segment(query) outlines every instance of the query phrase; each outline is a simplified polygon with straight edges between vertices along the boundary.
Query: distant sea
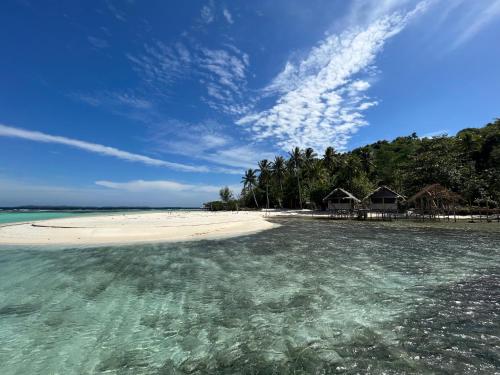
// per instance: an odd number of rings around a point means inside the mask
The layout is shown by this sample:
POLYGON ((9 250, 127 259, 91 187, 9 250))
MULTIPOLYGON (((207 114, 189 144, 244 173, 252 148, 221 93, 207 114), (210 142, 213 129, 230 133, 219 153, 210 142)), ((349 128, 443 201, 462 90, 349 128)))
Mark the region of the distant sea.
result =
POLYGON ((200 210, 196 208, 171 207, 159 208, 146 208, 142 207, 138 208, 125 207, 113 208, 98 208, 76 207, 72 207, 70 208, 0 208, 0 225, 4 224, 13 223, 61 218, 78 216, 101 215, 107 215, 120 213, 141 212, 150 212, 180 210, 200 210))

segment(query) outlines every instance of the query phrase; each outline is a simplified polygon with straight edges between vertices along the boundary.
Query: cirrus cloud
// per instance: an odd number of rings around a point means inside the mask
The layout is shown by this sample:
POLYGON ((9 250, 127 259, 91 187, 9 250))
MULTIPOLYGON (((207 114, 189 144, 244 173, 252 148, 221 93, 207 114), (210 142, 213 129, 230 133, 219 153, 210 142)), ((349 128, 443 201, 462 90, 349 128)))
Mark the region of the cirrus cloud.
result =
POLYGON ((37 142, 59 144, 72 147, 106 156, 111 156, 123 160, 131 162, 137 162, 148 165, 163 167, 185 172, 210 172, 209 168, 205 166, 195 166, 172 162, 153 158, 143 155, 121 150, 113 147, 103 145, 65 137, 46 134, 41 132, 22 129, 8 126, 0 124, 0 136, 14 138, 18 138, 37 142))

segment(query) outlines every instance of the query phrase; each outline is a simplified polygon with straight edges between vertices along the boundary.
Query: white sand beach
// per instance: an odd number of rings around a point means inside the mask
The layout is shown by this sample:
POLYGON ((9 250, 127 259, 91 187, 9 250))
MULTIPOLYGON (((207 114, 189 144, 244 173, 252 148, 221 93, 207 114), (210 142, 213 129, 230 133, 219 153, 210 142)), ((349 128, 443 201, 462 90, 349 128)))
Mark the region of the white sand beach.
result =
MULTIPOLYGON (((133 213, 109 214, 111 215, 77 217, 8 224, 0 226, 0 244, 21 245, 88 245, 178 241, 221 238, 249 234, 275 227, 276 225, 266 220, 264 212, 247 211, 233 212, 178 211, 169 212, 133 213)), ((274 216, 276 213, 268 213, 267 216, 274 216)))

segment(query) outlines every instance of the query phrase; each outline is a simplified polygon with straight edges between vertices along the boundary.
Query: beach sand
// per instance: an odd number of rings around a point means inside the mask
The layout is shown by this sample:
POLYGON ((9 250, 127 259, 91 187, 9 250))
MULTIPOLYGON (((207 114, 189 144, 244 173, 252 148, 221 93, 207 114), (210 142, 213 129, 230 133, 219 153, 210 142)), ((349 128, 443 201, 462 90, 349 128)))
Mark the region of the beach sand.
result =
POLYGON ((114 214, 101 216, 76 217, 10 224, 0 226, 0 245, 75 245, 120 244, 151 242, 184 241, 202 239, 214 239, 249 234, 275 227, 276 225, 266 220, 264 212, 247 211, 233 212, 180 211, 169 212, 135 213, 114 214))

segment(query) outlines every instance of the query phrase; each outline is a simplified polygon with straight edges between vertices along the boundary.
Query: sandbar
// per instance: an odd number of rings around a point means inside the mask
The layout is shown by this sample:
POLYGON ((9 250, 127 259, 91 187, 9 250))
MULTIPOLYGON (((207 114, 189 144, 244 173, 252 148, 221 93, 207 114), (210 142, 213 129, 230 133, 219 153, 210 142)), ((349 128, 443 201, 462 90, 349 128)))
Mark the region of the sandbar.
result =
POLYGON ((125 213, 95 216, 86 216, 7 224, 0 226, 0 245, 86 245, 184 241, 207 239, 214 239, 251 234, 278 226, 265 219, 271 214, 257 211, 221 212, 195 211, 170 211, 168 212, 134 213, 125 213))

